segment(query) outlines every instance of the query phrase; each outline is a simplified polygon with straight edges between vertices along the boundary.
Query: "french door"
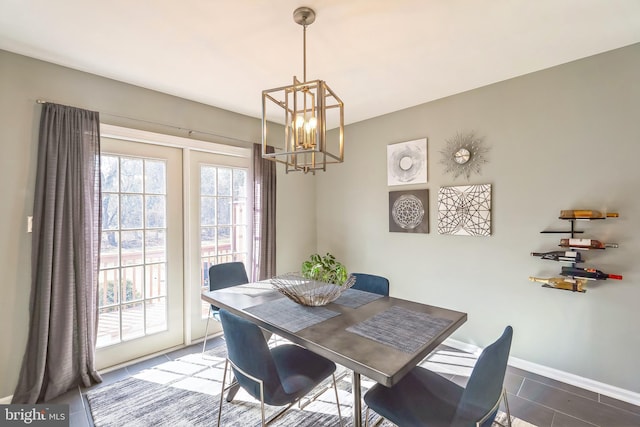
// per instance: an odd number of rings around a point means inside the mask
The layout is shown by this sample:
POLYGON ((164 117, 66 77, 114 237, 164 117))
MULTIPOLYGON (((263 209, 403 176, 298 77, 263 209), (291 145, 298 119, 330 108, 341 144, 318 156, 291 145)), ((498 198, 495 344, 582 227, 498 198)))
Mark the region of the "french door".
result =
POLYGON ((96 353, 98 370, 182 344, 183 339, 183 226, 182 149, 142 143, 135 143, 101 137, 102 210, 102 232, 98 289, 99 299, 99 315, 96 353))
MULTIPOLYGON (((249 159, 250 150, 170 136, 103 125, 101 141, 102 207, 102 232, 98 289, 99 299, 99 314, 96 359, 97 368, 102 369, 198 340, 204 336, 208 307, 199 297, 203 289, 208 289, 208 269, 211 265, 231 261, 244 261, 247 272, 251 271, 251 229, 248 215, 251 210, 249 159)), ((220 326, 213 322, 209 334, 220 331, 220 326)))
MULTIPOLYGON (((250 231, 249 222, 250 200, 248 193, 248 177, 247 158, 226 156, 198 151, 190 151, 188 160, 190 172, 189 189, 191 202, 189 211, 190 237, 190 271, 198 271, 198 276, 190 279, 192 287, 188 304, 191 309, 191 314, 189 319, 191 336, 194 340, 204 336, 209 305, 202 302, 200 298, 201 290, 209 290, 208 270, 210 266, 221 263, 235 261, 243 262, 250 277, 250 231)), ((210 322, 209 334, 220 331, 222 327, 216 322, 210 322)))

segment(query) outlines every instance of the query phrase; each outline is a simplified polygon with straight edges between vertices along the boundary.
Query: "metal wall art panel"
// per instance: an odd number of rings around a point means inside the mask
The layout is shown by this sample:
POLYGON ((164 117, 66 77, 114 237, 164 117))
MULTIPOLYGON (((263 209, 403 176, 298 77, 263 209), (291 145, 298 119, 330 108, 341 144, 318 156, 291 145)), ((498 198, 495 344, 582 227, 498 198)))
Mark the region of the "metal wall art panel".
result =
POLYGON ((394 232, 417 233, 429 233, 428 210, 428 189, 421 190, 397 191, 389 192, 389 231, 394 232))
POLYGON ((446 234, 472 236, 489 236, 491 232, 491 184, 441 187, 438 193, 438 234, 446 234))

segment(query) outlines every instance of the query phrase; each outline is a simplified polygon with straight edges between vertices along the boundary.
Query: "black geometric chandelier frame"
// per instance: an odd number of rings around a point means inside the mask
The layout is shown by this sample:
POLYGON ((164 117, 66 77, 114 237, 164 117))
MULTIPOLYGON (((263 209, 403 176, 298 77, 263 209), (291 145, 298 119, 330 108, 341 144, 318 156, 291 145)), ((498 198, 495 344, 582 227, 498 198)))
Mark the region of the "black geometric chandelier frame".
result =
POLYGON ((292 85, 262 91, 262 157, 285 165, 285 172, 300 171, 306 173, 321 170, 325 171, 327 164, 344 162, 344 103, 329 87, 325 81, 319 80, 306 81, 306 27, 315 21, 315 12, 307 7, 300 7, 293 12, 294 21, 303 26, 303 83, 294 76, 292 85), (278 124, 284 126, 284 138, 279 138, 281 128, 271 131, 278 124), (270 144, 275 148, 275 152, 268 152, 267 148, 270 144))

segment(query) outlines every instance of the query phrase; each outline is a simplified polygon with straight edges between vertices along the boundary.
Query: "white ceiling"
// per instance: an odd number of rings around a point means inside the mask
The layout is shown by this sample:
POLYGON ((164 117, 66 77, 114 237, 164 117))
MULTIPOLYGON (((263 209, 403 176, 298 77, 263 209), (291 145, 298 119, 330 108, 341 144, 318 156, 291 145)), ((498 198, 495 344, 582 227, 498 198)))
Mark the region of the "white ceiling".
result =
POLYGON ((32 57, 252 116, 261 116, 261 91, 290 84, 294 75, 302 79, 302 27, 293 22, 292 11, 301 5, 316 9, 316 22, 307 29, 307 80, 324 79, 345 103, 345 121, 352 123, 620 47, 640 42, 640 0, 101 0, 0 0, 0 48, 32 57))

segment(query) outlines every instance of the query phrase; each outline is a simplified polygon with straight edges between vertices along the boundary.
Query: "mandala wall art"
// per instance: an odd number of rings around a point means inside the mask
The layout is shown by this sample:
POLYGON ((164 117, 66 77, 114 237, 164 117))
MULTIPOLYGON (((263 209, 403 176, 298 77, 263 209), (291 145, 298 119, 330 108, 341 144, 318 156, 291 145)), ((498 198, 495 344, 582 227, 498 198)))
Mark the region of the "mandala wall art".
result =
POLYGON ((388 186, 425 183, 427 182, 427 138, 387 145, 387 160, 388 186))
POLYGON ((479 137, 473 132, 466 133, 459 133, 446 141, 447 144, 445 149, 441 151, 442 158, 439 162, 445 166, 445 173, 452 173, 454 178, 463 175, 469 180, 472 173, 480 174, 481 166, 488 161, 485 156, 489 149, 484 146, 483 139, 479 137))
POLYGON ((491 232, 491 184, 478 185, 441 187, 438 193, 438 234, 444 234, 475 236, 489 236, 491 232))
POLYGON ((417 233, 428 233, 428 189, 422 190, 400 191, 389 192, 389 231, 394 232, 417 233))

